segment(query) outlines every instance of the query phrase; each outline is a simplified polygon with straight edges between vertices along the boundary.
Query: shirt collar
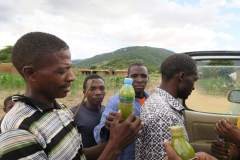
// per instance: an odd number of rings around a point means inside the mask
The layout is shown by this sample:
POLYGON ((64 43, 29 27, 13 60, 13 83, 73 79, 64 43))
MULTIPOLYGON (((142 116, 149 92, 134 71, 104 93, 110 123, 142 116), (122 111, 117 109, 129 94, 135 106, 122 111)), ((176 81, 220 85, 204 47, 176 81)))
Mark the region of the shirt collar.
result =
POLYGON ((179 99, 174 98, 173 96, 166 91, 160 88, 157 88, 156 91, 160 96, 165 98, 168 103, 173 109, 178 111, 181 112, 185 109, 183 105, 181 104, 181 100, 179 99))
POLYGON ((13 101, 18 101, 23 102, 28 105, 35 108, 36 109, 42 112, 45 112, 50 111, 54 109, 58 109, 63 108, 55 101, 54 100, 54 105, 52 106, 42 103, 33 99, 29 97, 27 97, 23 95, 15 95, 13 96, 12 97, 13 101))

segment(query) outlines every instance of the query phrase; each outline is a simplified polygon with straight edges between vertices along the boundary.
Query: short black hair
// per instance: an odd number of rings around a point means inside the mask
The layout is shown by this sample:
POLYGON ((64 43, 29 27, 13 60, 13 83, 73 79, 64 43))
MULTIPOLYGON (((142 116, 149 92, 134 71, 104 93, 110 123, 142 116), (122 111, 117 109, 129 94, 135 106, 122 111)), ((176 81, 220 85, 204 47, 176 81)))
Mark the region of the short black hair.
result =
POLYGON ((5 98, 3 104, 4 102, 3 110, 6 114, 7 110, 6 107, 7 109, 7 104, 9 101, 13 101, 12 98, 12 96, 9 96, 5 98))
POLYGON ((174 75, 180 72, 183 72, 187 74, 188 75, 192 74, 196 74, 197 73, 196 62, 189 56, 185 54, 175 54, 166 58, 162 63, 160 67, 160 71, 162 75, 162 78, 167 80, 171 79, 174 75))
POLYGON ((132 67, 137 66, 141 67, 142 66, 147 68, 146 65, 140 62, 135 63, 131 64, 130 64, 128 68, 128 74, 127 72, 128 76, 132 67))
POLYGON ((83 90, 86 90, 87 86, 87 81, 91 79, 102 79, 104 82, 104 79, 100 76, 96 74, 92 74, 88 75, 84 80, 83 85, 83 90))
POLYGON ((63 50, 69 49, 69 46, 62 40, 54 35, 48 33, 40 32, 31 32, 26 34, 19 38, 13 47, 12 52, 12 62, 13 64, 20 74, 22 74, 22 68, 27 65, 32 65, 36 66, 38 63, 40 58, 47 54, 52 54, 60 51, 63 50))

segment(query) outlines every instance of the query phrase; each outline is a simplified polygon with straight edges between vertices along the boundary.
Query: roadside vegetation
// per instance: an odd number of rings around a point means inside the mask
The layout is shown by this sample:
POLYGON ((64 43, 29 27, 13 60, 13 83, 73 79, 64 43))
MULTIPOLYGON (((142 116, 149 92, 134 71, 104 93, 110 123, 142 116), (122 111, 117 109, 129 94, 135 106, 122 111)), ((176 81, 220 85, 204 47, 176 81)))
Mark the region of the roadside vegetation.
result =
MULTIPOLYGON (((18 74, 4 73, 0 73, 0 117, 1 115, 1 111, 3 106, 3 101, 7 96, 15 94, 24 94, 25 83, 21 76, 18 74)), ((80 74, 81 73, 77 74, 76 73, 76 78, 72 85, 71 91, 67 97, 62 99, 59 99, 59 101, 67 105, 68 106, 72 106, 77 104, 81 102, 83 96, 82 89, 82 85, 86 75, 80 74)), ((102 75, 105 81, 106 93, 106 95, 103 104, 106 104, 109 97, 112 96, 118 92, 123 83, 124 76, 108 76, 102 75)), ((160 75, 158 74, 151 74, 149 80, 148 87, 147 85, 147 89, 150 93, 159 83, 160 75)))

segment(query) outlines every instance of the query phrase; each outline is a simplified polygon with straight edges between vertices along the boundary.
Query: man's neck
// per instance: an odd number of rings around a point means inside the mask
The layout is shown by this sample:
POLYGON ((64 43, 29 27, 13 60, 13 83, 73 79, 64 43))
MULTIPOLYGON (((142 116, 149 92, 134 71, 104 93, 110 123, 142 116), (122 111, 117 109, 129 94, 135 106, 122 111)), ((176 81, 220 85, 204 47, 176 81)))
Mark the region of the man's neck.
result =
POLYGON ((86 101, 85 104, 86 108, 87 108, 94 111, 99 111, 100 107, 101 109, 101 104, 97 105, 96 104, 92 104, 88 101, 86 101))
POLYGON ((167 83, 163 81, 162 82, 160 85, 160 88, 164 90, 174 97, 177 98, 177 90, 175 85, 171 83, 167 83))
POLYGON ((144 90, 143 92, 135 93, 135 98, 141 98, 145 97, 144 90))
POLYGON ((24 95, 31 98, 36 101, 40 103, 42 103, 50 106, 54 106, 55 99, 51 99, 45 96, 44 96, 41 94, 35 93, 37 92, 32 92, 31 90, 27 89, 27 91, 24 95))

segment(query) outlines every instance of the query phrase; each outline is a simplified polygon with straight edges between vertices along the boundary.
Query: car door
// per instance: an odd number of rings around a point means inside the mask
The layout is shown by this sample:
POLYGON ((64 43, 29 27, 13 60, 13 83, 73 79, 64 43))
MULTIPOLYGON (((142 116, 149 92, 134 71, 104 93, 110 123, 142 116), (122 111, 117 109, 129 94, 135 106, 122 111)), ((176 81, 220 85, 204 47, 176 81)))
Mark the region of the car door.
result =
POLYGON ((189 55, 196 60, 198 69, 199 79, 195 85, 195 89, 185 103, 187 109, 185 113, 185 121, 186 127, 189 137, 190 142, 197 151, 205 151, 211 154, 211 143, 216 140, 217 136, 215 132, 215 125, 218 120, 224 119, 228 119, 233 122, 236 123, 238 115, 240 115, 240 104, 231 102, 228 100, 228 96, 231 91, 235 89, 240 89, 240 52, 234 51, 235 52, 223 51, 204 51, 200 52, 192 52, 184 53, 189 55))

